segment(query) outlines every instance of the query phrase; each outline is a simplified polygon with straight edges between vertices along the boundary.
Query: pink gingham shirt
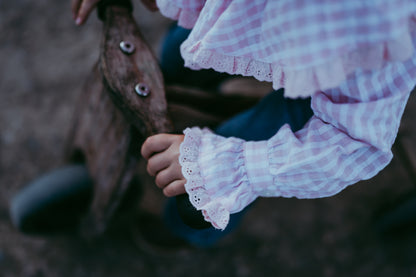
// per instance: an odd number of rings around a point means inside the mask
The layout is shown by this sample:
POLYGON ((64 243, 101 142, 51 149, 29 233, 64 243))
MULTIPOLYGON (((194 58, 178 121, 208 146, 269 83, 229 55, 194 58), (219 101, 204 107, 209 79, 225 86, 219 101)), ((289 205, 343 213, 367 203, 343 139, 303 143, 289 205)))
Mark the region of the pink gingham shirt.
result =
POLYGON ((391 147, 397 134, 401 117, 410 93, 416 82, 416 55, 414 48, 416 41, 416 0, 272 0, 156 0, 162 14, 177 20, 180 25, 193 29, 189 37, 181 46, 181 52, 187 66, 194 69, 212 68, 218 71, 254 77, 258 79, 272 82, 275 89, 285 87, 285 97, 302 97, 311 96, 314 115, 301 130, 294 133, 286 124, 269 140, 254 142, 218 136, 207 129, 189 128, 184 131, 185 139, 181 146, 180 162, 183 174, 187 180, 185 187, 194 206, 217 228, 224 229, 228 222, 230 213, 239 212, 258 197, 280 197, 316 198, 334 195, 349 185, 374 176, 392 160, 391 147))

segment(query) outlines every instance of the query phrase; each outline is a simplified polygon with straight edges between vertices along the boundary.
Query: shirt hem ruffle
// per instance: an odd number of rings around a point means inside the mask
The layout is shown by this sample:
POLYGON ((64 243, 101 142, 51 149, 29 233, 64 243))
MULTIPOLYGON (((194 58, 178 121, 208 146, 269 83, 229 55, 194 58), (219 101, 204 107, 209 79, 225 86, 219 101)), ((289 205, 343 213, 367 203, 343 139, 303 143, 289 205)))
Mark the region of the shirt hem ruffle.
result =
POLYGON ((291 98, 308 97, 319 91, 334 88, 347 79, 348 75, 352 73, 359 68, 366 70, 380 69, 386 62, 401 62, 411 58, 414 50, 411 33, 407 31, 398 38, 357 48, 357 49, 338 54, 320 64, 299 69, 293 69, 283 66, 278 63, 269 63, 242 56, 230 56, 225 54, 219 53, 212 49, 207 49, 203 47, 203 41, 191 42, 185 41, 181 48, 181 52, 185 62, 185 66, 195 70, 211 68, 219 72, 225 72, 229 74, 248 76, 253 77, 260 81, 273 82, 273 89, 285 88, 285 96, 291 98))

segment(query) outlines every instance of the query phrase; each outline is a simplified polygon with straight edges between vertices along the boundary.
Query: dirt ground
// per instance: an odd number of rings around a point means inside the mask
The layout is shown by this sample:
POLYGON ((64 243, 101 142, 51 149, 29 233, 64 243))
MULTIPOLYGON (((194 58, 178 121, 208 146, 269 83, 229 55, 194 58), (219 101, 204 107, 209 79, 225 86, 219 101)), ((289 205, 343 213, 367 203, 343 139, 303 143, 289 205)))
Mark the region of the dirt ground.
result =
MULTIPOLYGON (((38 176, 61 165, 63 147, 75 104, 86 75, 90 71, 98 56, 98 48, 101 32, 101 23, 94 14, 84 28, 75 27, 69 9, 69 1, 36 0, 17 0, 13 1, 0 1, 0 228, 0 277, 36 277, 177 276, 350 276, 416 276, 416 235, 406 235, 390 238, 381 237, 375 228, 374 221, 375 215, 384 207, 404 195, 414 190, 416 185, 401 159, 396 156, 388 167, 373 179, 350 187, 335 197, 313 200, 281 199, 260 199, 248 213, 240 229, 211 250, 189 249, 171 253, 154 252, 133 244, 128 232, 121 230, 93 242, 87 242, 74 235, 62 235, 50 237, 30 236, 19 233, 11 224, 8 211, 10 199, 26 184, 38 176)), ((135 17, 147 39, 157 52, 159 43, 170 21, 157 14, 146 12, 136 0, 135 17)), ((414 130, 416 100, 414 94, 405 113, 404 126, 414 130)))

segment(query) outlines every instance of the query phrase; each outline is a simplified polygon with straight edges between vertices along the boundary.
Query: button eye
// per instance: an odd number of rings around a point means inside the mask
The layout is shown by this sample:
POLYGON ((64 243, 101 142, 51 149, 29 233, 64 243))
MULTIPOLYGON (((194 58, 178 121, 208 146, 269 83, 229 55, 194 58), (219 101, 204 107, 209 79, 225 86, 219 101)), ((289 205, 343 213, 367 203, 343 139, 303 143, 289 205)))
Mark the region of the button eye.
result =
POLYGON ((122 41, 121 43, 120 41, 120 48, 122 51, 124 53, 128 55, 133 54, 135 50, 135 46, 130 42, 126 41, 122 41))
POLYGON ((150 93, 150 89, 149 88, 146 84, 140 83, 136 85, 135 88, 136 93, 140 95, 141 96, 145 97, 150 93))

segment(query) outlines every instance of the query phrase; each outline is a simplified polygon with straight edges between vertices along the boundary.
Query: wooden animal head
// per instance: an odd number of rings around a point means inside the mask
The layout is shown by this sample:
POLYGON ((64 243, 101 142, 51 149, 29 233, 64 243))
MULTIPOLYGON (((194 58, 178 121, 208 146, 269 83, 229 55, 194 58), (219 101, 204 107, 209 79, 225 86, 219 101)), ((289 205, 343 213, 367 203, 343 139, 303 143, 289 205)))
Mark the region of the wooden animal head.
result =
POLYGON ((72 162, 84 162, 92 179, 94 186, 93 196, 89 210, 83 221, 80 232, 87 237, 94 237, 103 233, 107 228, 110 222, 132 188, 138 185, 135 181, 140 158, 140 142, 152 134, 172 131, 172 126, 169 117, 162 74, 156 59, 150 49, 144 41, 128 5, 123 5, 129 0, 115 0, 111 2, 105 0, 99 11, 104 23, 104 31, 98 65, 94 69, 87 81, 77 107, 77 111, 67 146, 67 161, 72 162))
POLYGON ((122 6, 107 6, 105 9, 104 32, 103 40, 101 46, 101 53, 99 62, 104 84, 108 89, 111 97, 114 103, 121 111, 125 116, 128 122, 137 128, 138 131, 145 137, 156 133, 167 132, 171 131, 172 127, 167 114, 167 107, 163 77, 156 59, 148 46, 143 39, 139 29, 133 18, 129 9, 122 6))

